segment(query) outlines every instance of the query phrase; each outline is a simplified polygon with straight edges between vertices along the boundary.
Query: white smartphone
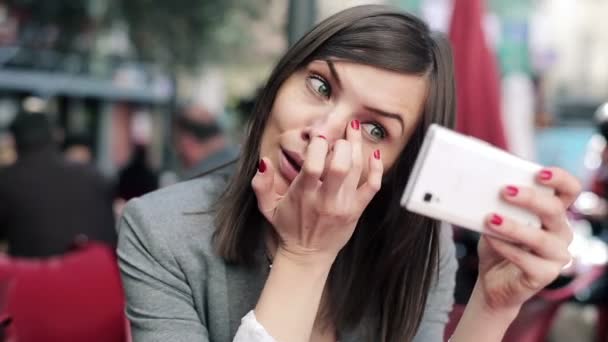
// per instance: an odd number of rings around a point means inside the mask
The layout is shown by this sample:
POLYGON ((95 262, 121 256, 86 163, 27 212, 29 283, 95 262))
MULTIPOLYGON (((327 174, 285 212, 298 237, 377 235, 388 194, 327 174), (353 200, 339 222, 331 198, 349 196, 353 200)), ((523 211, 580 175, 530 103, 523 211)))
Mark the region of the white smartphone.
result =
POLYGON ((486 233, 484 219, 490 214, 497 213, 528 226, 540 228, 541 224, 540 219, 532 212, 508 203, 501 199, 500 192, 507 185, 531 187, 550 194, 554 193, 554 189, 538 184, 535 180, 537 172, 543 167, 534 163, 515 156, 495 147, 484 141, 461 134, 433 123, 426 134, 420 151, 400 203, 404 207, 410 211, 482 233, 486 233))

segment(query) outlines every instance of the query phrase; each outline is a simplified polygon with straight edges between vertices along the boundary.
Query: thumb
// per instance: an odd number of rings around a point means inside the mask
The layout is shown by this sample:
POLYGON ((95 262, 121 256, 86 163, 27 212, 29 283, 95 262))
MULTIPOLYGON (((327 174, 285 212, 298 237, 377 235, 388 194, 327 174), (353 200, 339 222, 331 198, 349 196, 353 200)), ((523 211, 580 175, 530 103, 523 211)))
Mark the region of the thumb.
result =
POLYGON ((262 158, 259 163, 258 170, 252 180, 251 184, 257 199, 259 210, 270 222, 277 205, 277 195, 274 189, 274 168, 267 158, 262 158))

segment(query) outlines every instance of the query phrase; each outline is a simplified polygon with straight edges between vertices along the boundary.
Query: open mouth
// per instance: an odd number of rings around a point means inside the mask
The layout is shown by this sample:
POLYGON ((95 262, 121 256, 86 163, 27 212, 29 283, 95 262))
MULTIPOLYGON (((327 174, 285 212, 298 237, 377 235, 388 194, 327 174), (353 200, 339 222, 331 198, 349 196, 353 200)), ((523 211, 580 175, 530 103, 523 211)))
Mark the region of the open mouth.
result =
POLYGON ((298 172, 300 172, 301 168, 301 164, 292 157, 288 152, 284 151, 283 152, 283 153, 286 159, 293 168, 295 170, 298 172))

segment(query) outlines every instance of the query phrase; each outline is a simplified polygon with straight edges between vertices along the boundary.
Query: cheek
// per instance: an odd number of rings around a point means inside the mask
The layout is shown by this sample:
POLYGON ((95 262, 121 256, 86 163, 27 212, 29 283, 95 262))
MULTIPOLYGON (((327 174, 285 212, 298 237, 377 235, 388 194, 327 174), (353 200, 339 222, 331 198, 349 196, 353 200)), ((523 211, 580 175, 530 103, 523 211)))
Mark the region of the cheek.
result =
POLYGON ((275 129, 271 121, 272 120, 269 120, 263 133, 262 136, 260 148, 260 152, 261 156, 265 156, 268 157, 273 145, 276 144, 274 137, 276 137, 275 129))
POLYGON ((280 116, 274 111, 278 108, 275 106, 270 114, 262 135, 260 146, 260 157, 267 157, 276 168, 278 164, 277 156, 277 152, 280 145, 281 139, 284 134, 284 130, 281 123, 280 116))
POLYGON ((271 113, 268 126, 273 125, 280 134, 290 130, 299 129, 307 125, 315 116, 317 112, 324 109, 319 108, 319 104, 310 98, 304 88, 303 81, 298 77, 294 77, 285 83, 278 92, 272 107, 271 113))

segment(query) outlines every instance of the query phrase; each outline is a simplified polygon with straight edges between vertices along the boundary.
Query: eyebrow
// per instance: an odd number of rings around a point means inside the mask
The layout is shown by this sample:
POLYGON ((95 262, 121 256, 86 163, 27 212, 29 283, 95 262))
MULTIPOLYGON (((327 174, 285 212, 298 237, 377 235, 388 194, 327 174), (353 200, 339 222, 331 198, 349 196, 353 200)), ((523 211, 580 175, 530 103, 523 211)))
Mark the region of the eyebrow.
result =
POLYGON ((363 107, 369 111, 373 112, 377 114, 388 118, 393 119, 398 121, 401 127, 402 135, 405 130, 405 125, 402 116, 398 114, 386 112, 379 109, 367 106, 363 107))
MULTIPOLYGON (((388 118, 393 119, 398 121, 401 127, 402 135, 405 130, 405 125, 402 116, 398 114, 392 113, 387 112, 373 107, 365 106, 364 108, 367 110, 388 118)), ((338 87, 342 88, 341 81, 335 68, 334 63, 330 60, 325 60, 330 70, 331 75, 336 81, 338 87)))
POLYGON ((334 63, 330 60, 325 60, 330 70, 330 72, 333 78, 335 79, 338 86, 341 90, 342 86, 341 81, 335 68, 334 63))

